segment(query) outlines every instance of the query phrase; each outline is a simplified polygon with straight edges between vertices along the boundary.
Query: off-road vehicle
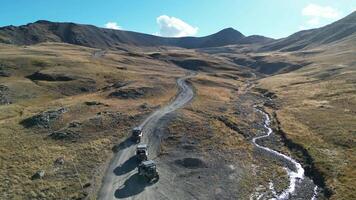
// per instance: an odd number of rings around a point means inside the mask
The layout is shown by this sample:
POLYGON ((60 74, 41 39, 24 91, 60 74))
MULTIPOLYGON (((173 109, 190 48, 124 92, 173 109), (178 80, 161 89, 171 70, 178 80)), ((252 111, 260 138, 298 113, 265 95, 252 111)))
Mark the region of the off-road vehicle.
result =
POLYGON ((139 127, 135 127, 134 129, 133 127, 132 133, 132 137, 133 141, 137 142, 135 143, 140 143, 142 136, 142 129, 139 127))
POLYGON ((159 178, 158 172, 157 171, 155 162, 152 160, 146 160, 148 161, 143 161, 138 167, 138 171, 139 175, 144 176, 146 179, 147 177, 148 182, 157 182, 159 178))
POLYGON ((137 148, 136 149, 136 156, 139 162, 146 161, 148 158, 148 148, 147 144, 138 144, 137 148))

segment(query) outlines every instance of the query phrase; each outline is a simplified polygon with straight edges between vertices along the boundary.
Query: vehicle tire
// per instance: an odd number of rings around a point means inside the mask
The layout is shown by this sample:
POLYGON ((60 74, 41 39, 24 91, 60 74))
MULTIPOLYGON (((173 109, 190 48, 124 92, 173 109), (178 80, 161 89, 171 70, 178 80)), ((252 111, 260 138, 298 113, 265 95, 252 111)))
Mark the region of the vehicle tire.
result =
POLYGON ((157 173, 155 176, 150 178, 149 182, 151 183, 155 183, 158 182, 159 178, 159 176, 157 173))

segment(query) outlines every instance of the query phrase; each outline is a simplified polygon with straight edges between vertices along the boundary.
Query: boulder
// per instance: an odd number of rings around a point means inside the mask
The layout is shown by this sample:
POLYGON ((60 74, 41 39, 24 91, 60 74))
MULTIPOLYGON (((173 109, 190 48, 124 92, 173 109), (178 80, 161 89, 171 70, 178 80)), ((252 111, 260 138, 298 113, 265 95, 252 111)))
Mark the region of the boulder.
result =
POLYGON ((22 121, 21 122, 22 125, 28 128, 29 127, 37 126, 38 127, 45 128, 49 128, 51 123, 56 120, 60 118, 63 113, 67 112, 67 109, 65 108, 57 108, 59 109, 50 110, 37 114, 33 116, 22 121))
POLYGON ((44 170, 40 170, 36 172, 31 178, 32 180, 41 179, 44 177, 45 173, 45 171, 44 170))

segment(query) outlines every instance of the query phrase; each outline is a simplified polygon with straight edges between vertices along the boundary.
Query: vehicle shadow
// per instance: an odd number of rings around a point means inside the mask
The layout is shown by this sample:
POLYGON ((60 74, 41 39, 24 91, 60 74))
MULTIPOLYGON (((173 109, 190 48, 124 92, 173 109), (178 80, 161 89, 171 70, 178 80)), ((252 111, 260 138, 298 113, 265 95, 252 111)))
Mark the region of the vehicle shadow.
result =
POLYGON ((120 151, 133 145, 136 144, 132 139, 133 138, 129 137, 128 138, 124 140, 124 141, 119 144, 113 146, 112 149, 113 152, 116 153, 119 151, 120 151))
POLYGON ((148 182, 146 182, 148 181, 137 173, 133 175, 128 179, 127 179, 121 187, 116 190, 114 196, 119 199, 121 198, 125 198, 136 195, 144 191, 145 187, 146 187, 153 184, 148 182))
POLYGON ((114 174, 118 176, 125 174, 133 170, 138 166, 138 162, 136 157, 134 156, 133 156, 127 160, 121 165, 117 167, 113 170, 114 174))

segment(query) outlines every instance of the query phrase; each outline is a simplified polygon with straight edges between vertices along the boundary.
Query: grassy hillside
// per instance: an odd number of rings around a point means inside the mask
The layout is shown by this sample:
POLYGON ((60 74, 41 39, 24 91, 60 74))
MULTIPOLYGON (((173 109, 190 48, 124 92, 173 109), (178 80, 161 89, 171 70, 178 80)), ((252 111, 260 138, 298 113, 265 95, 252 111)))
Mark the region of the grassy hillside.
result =
MULTIPOLYGON (((211 84, 209 91, 213 96, 217 105, 225 102, 229 97, 219 98, 222 86, 238 87, 240 76, 249 73, 245 68, 237 69, 233 63, 191 50, 175 49, 144 49, 130 48, 119 51, 106 51, 60 43, 43 43, 38 45, 24 46, 0 45, 0 135, 2 139, 0 145, 1 168, 0 177, 0 199, 69 198, 80 199, 88 196, 94 198, 106 166, 117 144, 129 137, 131 128, 138 124, 149 114, 172 99, 177 91, 175 79, 182 76, 197 63, 202 70, 210 72, 206 76, 211 78, 200 78, 195 82, 211 84), (38 179, 33 175, 42 170, 46 173, 42 178, 38 179), (217 63, 224 67, 219 68, 217 63)), ((206 93, 206 87, 198 86, 196 91, 206 93)), ((203 122, 205 118, 201 116, 197 123, 203 122)), ((225 94, 229 93, 230 89, 226 89, 225 94)))
POLYGON ((276 110, 278 120, 281 124, 281 128, 286 133, 288 138, 292 139, 296 143, 301 144, 310 154, 314 160, 315 165, 326 179, 326 184, 333 192, 331 199, 355 199, 354 187, 356 187, 354 179, 355 175, 355 167, 356 159, 355 155, 356 147, 356 81, 356 44, 354 39, 348 40, 350 41, 334 45, 324 46, 314 50, 319 53, 308 54, 295 52, 295 55, 312 63, 308 66, 293 72, 285 74, 277 75, 260 80, 260 87, 266 88, 276 94, 281 105, 280 109, 276 110))
POLYGON ((18 47, 1 45, 0 55, 1 71, 6 72, 6 76, 0 78, 0 84, 3 89, 1 98, 9 101, 0 106, 0 144, 1 170, 0 199, 28 199, 41 198, 52 199, 77 198, 85 196, 100 183, 100 176, 105 168, 103 164, 109 159, 112 152, 111 148, 130 133, 130 129, 155 108, 169 101, 176 93, 175 78, 184 74, 182 70, 166 63, 155 61, 139 56, 128 58, 127 52, 107 52, 99 57, 94 53, 99 50, 63 44, 54 43, 25 47, 18 47), (45 111, 55 111, 62 108, 66 111, 55 118, 50 117, 48 121, 43 118, 31 118, 45 111), (135 95, 138 90, 140 96, 123 97, 119 96, 109 97, 114 91, 123 91, 135 95), (42 179, 34 180, 30 178, 39 170, 45 170, 45 175, 42 179), (59 164, 55 161, 64 157, 64 164, 59 164), (22 122, 26 119, 30 119, 30 124, 22 122), (37 73, 42 75, 30 76, 37 73))

